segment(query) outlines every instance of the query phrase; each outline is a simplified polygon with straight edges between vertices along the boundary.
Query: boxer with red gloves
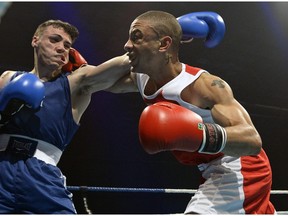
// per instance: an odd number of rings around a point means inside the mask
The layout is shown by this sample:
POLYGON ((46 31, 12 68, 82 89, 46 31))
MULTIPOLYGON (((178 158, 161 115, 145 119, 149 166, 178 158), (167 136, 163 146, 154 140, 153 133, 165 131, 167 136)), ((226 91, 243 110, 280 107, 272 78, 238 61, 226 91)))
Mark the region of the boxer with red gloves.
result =
POLYGON ((32 46, 34 50, 34 68, 30 71, 5 71, 0 78, 0 113, 4 124, 0 128, 0 168, 1 172, 0 183, 0 214, 76 214, 71 194, 66 188, 65 178, 57 166, 63 152, 71 141, 79 127, 81 118, 89 104, 93 93, 108 88, 124 75, 129 73, 130 65, 126 54, 115 57, 97 66, 89 65, 79 52, 71 48, 79 33, 76 27, 60 20, 48 20, 38 26, 32 38, 32 46), (76 73, 68 73, 76 70, 76 73))
POLYGON ((129 32, 129 37, 124 47, 128 54, 132 68, 131 73, 117 83, 109 90, 115 92, 124 92, 139 91, 148 107, 143 110, 139 120, 139 134, 140 142, 147 153, 154 154, 170 150, 178 161, 184 164, 198 166, 204 181, 186 207, 185 214, 193 213, 200 214, 275 214, 275 209, 269 199, 272 182, 271 168, 267 157, 262 147, 262 140, 249 115, 242 105, 234 98, 232 90, 228 84, 222 79, 201 68, 194 67, 179 61, 179 51, 181 42, 190 38, 203 38, 205 47, 214 47, 222 41, 225 31, 225 23, 218 13, 210 12, 194 12, 181 16, 177 19, 171 14, 161 11, 149 11, 140 15, 132 22, 129 32))
POLYGON ((153 154, 164 151, 172 150, 176 150, 190 152, 197 152, 208 154, 216 154, 220 152, 224 149, 226 143, 227 137, 225 129, 216 124, 207 123, 203 123, 201 116, 183 107, 173 103, 163 101, 165 102, 158 102, 145 108, 140 117, 139 124, 139 134, 140 142, 147 153, 153 154))

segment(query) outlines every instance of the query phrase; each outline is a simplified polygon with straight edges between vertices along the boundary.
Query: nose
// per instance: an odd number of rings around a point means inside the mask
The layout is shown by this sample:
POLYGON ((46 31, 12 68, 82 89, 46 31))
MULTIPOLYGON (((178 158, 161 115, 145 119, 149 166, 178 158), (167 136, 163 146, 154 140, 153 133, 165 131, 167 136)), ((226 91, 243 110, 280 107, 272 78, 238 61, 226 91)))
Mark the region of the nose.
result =
POLYGON ((133 45, 130 39, 127 39, 129 40, 125 43, 124 48, 125 51, 130 52, 132 49, 133 45))
POLYGON ((56 49, 58 53, 62 53, 66 51, 67 50, 68 51, 65 47, 65 45, 60 43, 56 46, 56 49))

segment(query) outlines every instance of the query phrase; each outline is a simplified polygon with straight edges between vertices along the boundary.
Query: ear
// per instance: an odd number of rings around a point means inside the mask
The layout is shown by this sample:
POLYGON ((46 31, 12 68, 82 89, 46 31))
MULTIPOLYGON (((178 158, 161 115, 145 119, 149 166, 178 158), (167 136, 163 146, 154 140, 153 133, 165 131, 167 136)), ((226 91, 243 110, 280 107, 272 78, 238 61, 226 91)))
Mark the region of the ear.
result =
POLYGON ((34 35, 32 38, 32 40, 31 44, 33 48, 38 46, 39 37, 34 35))
POLYGON ((159 49, 160 52, 166 52, 168 50, 172 43, 172 38, 168 36, 165 36, 161 38, 160 41, 161 43, 159 49))

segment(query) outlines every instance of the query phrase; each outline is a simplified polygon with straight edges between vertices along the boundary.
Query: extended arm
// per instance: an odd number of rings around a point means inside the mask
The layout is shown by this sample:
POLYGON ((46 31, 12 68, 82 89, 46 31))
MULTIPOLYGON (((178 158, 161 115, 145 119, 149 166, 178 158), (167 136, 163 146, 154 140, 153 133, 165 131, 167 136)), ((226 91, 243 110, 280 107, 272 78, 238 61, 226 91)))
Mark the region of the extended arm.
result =
POLYGON ((130 66, 128 61, 128 57, 125 53, 124 55, 115 57, 97 66, 87 65, 78 69, 73 73, 69 77, 70 86, 72 93, 76 91, 82 94, 91 94, 98 91, 106 89, 110 87, 118 80, 125 75, 129 73, 130 66))
POLYGON ((117 81, 114 85, 107 89, 104 90, 110 92, 115 93, 122 93, 137 92, 139 91, 136 84, 136 74, 131 72, 132 73, 128 73, 130 74, 125 75, 117 81))
POLYGON ((120 78, 129 73, 130 69, 129 61, 128 57, 125 53, 124 55, 115 57, 97 66, 85 65, 75 70, 72 74, 68 76, 70 86, 72 105, 72 109, 74 120, 79 123, 80 119, 90 102, 92 93, 107 89, 117 82, 120 78))

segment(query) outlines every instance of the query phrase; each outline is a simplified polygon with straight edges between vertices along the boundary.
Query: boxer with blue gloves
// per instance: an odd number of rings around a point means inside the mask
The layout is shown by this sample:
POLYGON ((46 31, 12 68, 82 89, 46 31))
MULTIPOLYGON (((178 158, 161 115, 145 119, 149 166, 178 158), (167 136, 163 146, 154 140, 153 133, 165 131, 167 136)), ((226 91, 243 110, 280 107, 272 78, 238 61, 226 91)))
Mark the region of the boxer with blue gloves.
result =
POLYGON ((225 34, 225 23, 219 14, 212 12, 193 12, 176 18, 171 14, 161 11, 149 11, 138 16, 132 23, 130 27, 128 40, 124 47, 128 54, 133 71, 108 90, 117 93, 139 91, 148 106, 143 111, 139 120, 139 139, 144 150, 150 154, 156 154, 160 152, 169 151, 183 164, 197 166, 201 172, 204 181, 199 188, 187 206, 184 214, 275 214, 275 209, 269 199, 272 181, 271 169, 268 158, 263 150, 261 137, 254 126, 248 113, 234 97, 231 87, 223 79, 210 73, 204 69, 192 66, 179 60, 179 51, 181 42, 196 38, 202 38, 206 47, 212 48, 220 44, 225 34))
POLYGON ((29 73, 25 73, 11 80, 4 88, 0 90, 0 124, 7 123, 10 119, 14 115, 25 105, 32 108, 32 109, 36 109, 40 107, 41 103, 43 100, 45 91, 43 83, 38 79, 38 77, 33 74, 29 73))
POLYGON ((89 65, 80 53, 72 47, 79 33, 76 27, 60 20, 48 20, 38 26, 32 38, 32 46, 34 50, 34 67, 32 71, 5 71, 0 78, 0 162, 0 214, 77 214, 72 199, 72 195, 66 188, 65 178, 57 166, 62 154, 78 129, 81 117, 90 103, 92 93, 108 88, 114 84, 118 79, 129 72, 130 67, 127 55, 117 56, 97 66, 89 65))

